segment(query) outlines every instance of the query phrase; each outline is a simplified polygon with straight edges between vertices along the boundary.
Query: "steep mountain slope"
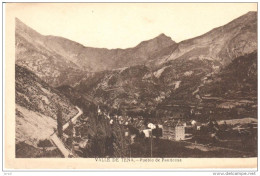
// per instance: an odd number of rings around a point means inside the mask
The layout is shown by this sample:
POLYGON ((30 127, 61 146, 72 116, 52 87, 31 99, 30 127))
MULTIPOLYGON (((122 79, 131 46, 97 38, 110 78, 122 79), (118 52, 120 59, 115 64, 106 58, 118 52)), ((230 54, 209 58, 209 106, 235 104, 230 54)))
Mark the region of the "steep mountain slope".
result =
POLYGON ((252 52, 254 53, 247 54, 234 59, 228 66, 224 68, 218 73, 210 76, 205 79, 198 92, 202 100, 200 104, 205 107, 210 107, 211 111, 215 112, 214 115, 216 118, 229 119, 242 118, 246 117, 257 118, 257 78, 257 52, 252 52))
POLYGON ((183 94, 180 98, 187 103, 187 97, 191 98, 193 97, 197 99, 197 103, 203 103, 207 100, 214 100, 215 106, 218 102, 219 104, 218 100, 223 99, 246 99, 251 100, 253 99, 255 104, 256 104, 255 100, 257 100, 257 53, 256 51, 236 58, 229 64, 225 67, 214 72, 214 71, 199 77, 200 79, 195 80, 192 78, 193 80, 188 81, 189 86, 187 87, 190 89, 193 87, 193 90, 183 89, 185 88, 180 85, 181 90, 174 93, 167 99, 162 103, 167 104, 174 104, 174 100, 178 99, 179 96, 183 94), (197 82, 197 84, 193 84, 196 86, 192 86, 192 82, 197 82))
POLYGON ((239 57, 233 60, 232 63, 223 69, 217 74, 207 79, 205 85, 201 87, 200 92, 201 96, 209 95, 214 97, 231 98, 244 98, 257 97, 257 51, 249 54, 239 57))
POLYGON ((16 96, 15 94, 16 110, 16 143, 23 142, 27 143, 27 144, 36 146, 38 141, 49 137, 57 126, 57 120, 56 122, 58 107, 62 111, 62 115, 64 123, 73 116, 77 113, 77 109, 63 96, 44 82, 33 73, 25 68, 16 65, 15 70, 16 71, 15 76, 16 96))
POLYGON ((223 66, 231 62, 233 58, 252 52, 257 49, 257 12, 248 12, 248 13, 238 18, 223 26, 214 29, 205 34, 192 39, 187 40, 180 42, 173 52, 168 57, 159 59, 154 61, 158 64, 166 62, 170 60, 181 59, 205 59, 219 61, 223 66))
POLYGON ((73 83, 79 80, 84 73, 80 69, 77 65, 57 53, 49 48, 49 47, 44 45, 44 37, 35 31, 25 25, 20 21, 16 18, 15 44, 16 53, 16 64, 23 66, 34 72, 38 76, 43 80, 53 86, 73 83))
POLYGON ((105 71, 93 74, 84 79, 75 87, 78 92, 80 92, 88 98, 90 94, 93 97, 89 98, 97 102, 100 102, 116 109, 121 108, 135 107, 144 108, 149 105, 153 104, 153 100, 159 95, 158 91, 160 86, 156 78, 145 78, 150 72, 149 68, 145 66, 142 65, 138 66, 134 66, 126 68, 118 69, 111 71, 105 71))

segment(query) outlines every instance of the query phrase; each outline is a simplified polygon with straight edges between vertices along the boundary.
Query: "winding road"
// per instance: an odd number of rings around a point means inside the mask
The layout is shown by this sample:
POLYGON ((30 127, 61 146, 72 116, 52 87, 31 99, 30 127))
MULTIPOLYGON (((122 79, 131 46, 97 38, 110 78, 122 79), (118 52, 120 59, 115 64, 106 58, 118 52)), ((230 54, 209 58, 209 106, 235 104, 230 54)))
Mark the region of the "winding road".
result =
MULTIPOLYGON (((71 151, 67 148, 66 148, 61 140, 57 135, 56 132, 54 133, 50 136, 50 138, 52 141, 57 147, 64 156, 66 158, 68 158, 71 153, 71 151)), ((76 106, 76 107, 78 111, 78 113, 65 124, 63 126, 63 132, 67 127, 68 129, 69 123, 71 120, 73 124, 77 119, 79 116, 83 114, 83 112, 80 108, 76 106)))

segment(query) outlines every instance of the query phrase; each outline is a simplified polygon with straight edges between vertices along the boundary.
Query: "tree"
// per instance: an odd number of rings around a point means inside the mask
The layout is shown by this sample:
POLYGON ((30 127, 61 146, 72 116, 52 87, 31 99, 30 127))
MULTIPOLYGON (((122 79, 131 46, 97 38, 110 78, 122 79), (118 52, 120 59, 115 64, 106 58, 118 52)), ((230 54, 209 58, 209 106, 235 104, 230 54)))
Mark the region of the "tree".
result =
POLYGON ((62 138, 61 137, 63 136, 63 132, 62 117, 62 113, 61 108, 58 104, 57 118, 57 125, 58 137, 62 138))
POLYGON ((47 139, 43 139, 45 140, 39 140, 38 144, 37 145, 38 147, 42 147, 44 152, 46 149, 46 147, 52 147, 52 146, 51 142, 47 139))

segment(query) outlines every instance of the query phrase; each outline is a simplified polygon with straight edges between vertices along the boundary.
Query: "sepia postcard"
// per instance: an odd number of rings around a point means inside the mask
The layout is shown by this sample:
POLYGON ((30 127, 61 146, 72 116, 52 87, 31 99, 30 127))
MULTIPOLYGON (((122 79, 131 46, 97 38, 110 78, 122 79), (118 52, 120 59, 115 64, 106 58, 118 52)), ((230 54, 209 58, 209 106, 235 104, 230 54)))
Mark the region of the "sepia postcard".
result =
POLYGON ((256 170, 258 153, 258 91, 257 60, 258 56, 257 25, 257 3, 5 3, 5 105, 4 128, 4 167, 10 169, 163 169, 247 168, 256 170))

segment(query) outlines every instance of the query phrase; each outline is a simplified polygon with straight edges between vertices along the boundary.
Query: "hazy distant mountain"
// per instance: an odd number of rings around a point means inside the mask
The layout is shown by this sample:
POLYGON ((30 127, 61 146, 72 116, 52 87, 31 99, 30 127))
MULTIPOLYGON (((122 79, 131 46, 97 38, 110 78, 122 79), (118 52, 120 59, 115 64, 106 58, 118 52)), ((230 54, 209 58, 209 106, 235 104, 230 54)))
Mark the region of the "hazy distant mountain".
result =
POLYGON ((83 76, 85 72, 92 72, 105 70, 140 64, 143 64, 151 59, 155 56, 163 54, 162 50, 166 48, 172 47, 176 44, 170 38, 162 34, 155 38, 141 43, 135 47, 127 49, 112 49, 112 50, 101 48, 95 48, 87 47, 75 42, 61 37, 51 36, 43 36, 24 24, 18 19, 16 19, 16 63, 27 68, 35 73, 46 82, 54 86, 66 85, 67 84, 72 84, 79 80, 83 76))
POLYGON ((85 47, 77 43, 64 38, 52 36, 46 36, 45 44, 49 46, 58 53, 62 55, 67 58, 68 58, 80 67, 88 71, 92 71, 92 72, 105 70, 117 68, 146 63, 144 62, 148 61, 153 58, 153 56, 160 53, 162 49, 175 46, 175 42, 171 40, 171 38, 162 34, 157 37, 153 39, 146 41, 142 42, 135 47, 126 49, 110 49, 85 47))
POLYGON ((17 65, 15 67, 15 88, 16 118, 16 143, 25 142, 30 145, 36 146, 39 140, 48 138, 54 131, 57 127, 57 121, 56 121, 58 105, 59 105, 61 109, 64 122, 78 113, 76 108, 70 103, 68 99, 61 94, 56 90, 52 88, 33 73, 27 69, 17 65))

